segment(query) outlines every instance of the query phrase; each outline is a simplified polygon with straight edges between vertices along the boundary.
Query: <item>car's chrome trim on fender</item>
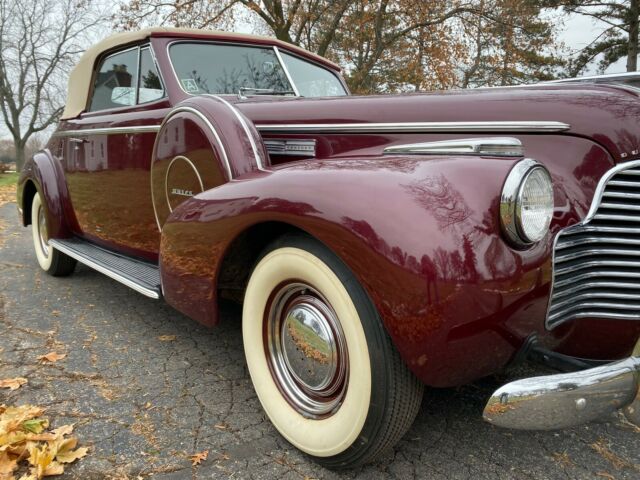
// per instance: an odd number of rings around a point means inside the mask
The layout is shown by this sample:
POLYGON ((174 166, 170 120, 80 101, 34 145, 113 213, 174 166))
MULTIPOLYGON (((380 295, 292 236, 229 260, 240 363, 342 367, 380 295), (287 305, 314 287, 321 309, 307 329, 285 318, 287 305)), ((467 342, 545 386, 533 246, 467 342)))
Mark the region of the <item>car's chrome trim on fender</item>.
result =
POLYGON ((506 156, 524 156, 524 149, 520 140, 512 137, 486 137, 484 138, 454 139, 441 141, 407 144, 388 146, 383 151, 384 154, 434 155, 449 155, 506 156))
MULTIPOLYGON (((180 106, 173 109, 167 114, 159 127, 161 129, 176 113, 186 112, 194 114, 204 122, 213 134, 220 148, 223 166, 230 182, 233 178, 231 167, 225 148, 217 131, 208 119, 200 112, 194 108, 186 106, 180 106)), ((154 214, 159 231, 162 231, 155 205, 155 200, 153 192, 153 164, 150 173, 150 181, 152 202, 154 209, 154 214)), ((153 148, 153 153, 155 154, 157 148, 157 144, 159 136, 156 136, 153 148)))
POLYGON ((259 124, 255 127, 262 132, 295 133, 369 133, 392 132, 415 133, 448 132, 452 133, 463 132, 508 132, 539 133, 561 132, 571 129, 569 124, 553 121, 479 121, 477 122, 405 122, 383 123, 333 123, 311 124, 298 123, 294 124, 259 124))
POLYGON ((216 95, 206 94, 202 96, 207 96, 216 99, 220 101, 230 109, 241 124, 250 143, 254 156, 257 166, 259 170, 265 171, 265 167, 261 157, 260 157, 256 143, 250 129, 245 120, 236 107, 221 97, 216 95))
POLYGON ((270 138, 262 140, 268 151, 271 155, 291 156, 312 157, 316 156, 316 139, 277 139, 270 138))
POLYGON ((566 428, 582 424, 610 414, 618 410, 628 408, 637 402, 640 386, 640 357, 633 356, 624 360, 577 372, 536 377, 514 381, 498 389, 491 397, 484 410, 483 416, 486 421, 501 427, 528 430, 548 430, 566 428))
POLYGON ((53 132, 52 136, 57 137, 69 137, 93 135, 108 135, 125 134, 148 133, 157 133, 160 129, 161 125, 141 125, 139 126, 113 127, 99 128, 66 130, 53 132))

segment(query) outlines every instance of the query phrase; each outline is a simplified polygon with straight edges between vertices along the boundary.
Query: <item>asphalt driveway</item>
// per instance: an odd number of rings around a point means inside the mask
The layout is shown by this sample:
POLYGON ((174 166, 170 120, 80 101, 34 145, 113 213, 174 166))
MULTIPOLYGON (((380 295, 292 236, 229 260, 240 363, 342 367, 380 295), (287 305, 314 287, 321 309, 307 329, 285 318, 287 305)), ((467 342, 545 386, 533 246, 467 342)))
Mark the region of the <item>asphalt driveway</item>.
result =
POLYGON ((91 447, 88 455, 67 468, 64 478, 236 478, 293 479, 328 478, 424 478, 441 479, 526 478, 545 479, 640 479, 640 430, 616 416, 608 421, 558 432, 534 433, 502 430, 484 423, 480 417, 484 402, 493 389, 508 379, 537 373, 531 366, 461 388, 428 392, 415 424, 393 451, 364 469, 339 474, 320 468, 281 438, 264 415, 251 385, 242 350, 239 308, 227 305, 221 326, 213 330, 202 327, 160 302, 149 299, 81 265, 71 278, 52 278, 40 272, 33 254, 30 232, 18 226, 14 203, 0 206, 0 378, 25 377, 29 382, 15 391, 0 390, 0 404, 30 403, 46 407, 53 426, 73 422, 81 444, 91 447), (44 364, 36 358, 53 351, 67 355, 55 363, 44 364), (193 467, 188 456, 208 450, 207 459, 193 467))

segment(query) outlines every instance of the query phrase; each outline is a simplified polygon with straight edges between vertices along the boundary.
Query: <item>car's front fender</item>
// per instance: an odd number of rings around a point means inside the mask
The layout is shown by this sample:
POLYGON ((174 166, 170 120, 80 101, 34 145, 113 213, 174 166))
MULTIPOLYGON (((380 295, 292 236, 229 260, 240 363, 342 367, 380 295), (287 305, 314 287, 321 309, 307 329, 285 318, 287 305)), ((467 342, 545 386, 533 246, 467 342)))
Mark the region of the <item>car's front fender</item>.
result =
POLYGON ((506 363, 530 332, 544 329, 544 315, 550 280, 550 238, 523 253, 507 246, 500 232, 498 208, 502 183, 518 158, 386 157, 342 160, 301 162, 268 172, 256 172, 191 198, 172 213, 163 229, 161 260, 164 295, 171 304, 204 323, 215 323, 216 280, 222 260, 231 242, 250 227, 265 222, 281 222, 305 231, 330 247, 356 275, 376 306, 391 337, 408 365, 427 383, 434 385, 454 385, 496 370, 506 363))

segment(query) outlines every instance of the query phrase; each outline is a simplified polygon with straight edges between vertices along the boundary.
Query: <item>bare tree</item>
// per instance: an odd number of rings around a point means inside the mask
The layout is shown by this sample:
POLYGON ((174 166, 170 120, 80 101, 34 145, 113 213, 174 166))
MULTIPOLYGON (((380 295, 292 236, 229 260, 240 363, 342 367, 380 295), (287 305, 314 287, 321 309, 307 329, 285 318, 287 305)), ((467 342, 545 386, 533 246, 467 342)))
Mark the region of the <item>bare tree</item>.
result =
POLYGON ((566 12, 594 18, 607 26, 591 43, 581 50, 572 63, 568 72, 569 76, 575 76, 579 74, 598 57, 600 58, 598 64, 599 70, 603 71, 612 64, 622 58, 626 58, 626 68, 628 72, 636 71, 638 67, 637 59, 639 50, 640 0, 561 0, 553 3, 563 6, 566 12))
POLYGON ((559 28, 559 13, 547 8, 548 0, 475 0, 476 11, 461 18, 460 27, 466 48, 459 64, 460 73, 460 87, 517 85, 554 79, 565 63, 557 36, 559 28))
POLYGON ((21 169, 25 160, 25 151, 28 141, 33 135, 46 129, 56 122, 63 109, 66 90, 66 76, 78 55, 85 49, 88 43, 87 28, 99 24, 100 19, 105 17, 94 0, 59 0, 52 2, 45 0, 1 0, 0 5, 0 112, 5 125, 14 143, 17 168, 21 169))

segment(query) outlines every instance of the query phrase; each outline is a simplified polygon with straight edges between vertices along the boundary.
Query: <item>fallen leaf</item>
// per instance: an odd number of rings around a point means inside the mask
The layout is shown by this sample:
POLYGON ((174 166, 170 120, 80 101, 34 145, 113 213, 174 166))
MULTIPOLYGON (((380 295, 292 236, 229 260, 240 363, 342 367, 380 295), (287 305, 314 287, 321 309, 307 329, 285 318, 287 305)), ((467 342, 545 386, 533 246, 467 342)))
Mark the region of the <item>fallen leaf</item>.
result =
POLYGON ((609 480, 615 480, 615 477, 612 475, 606 472, 602 472, 604 471, 600 472, 596 472, 596 475, 599 476, 606 478, 609 480))
POLYGON ((52 430, 53 434, 60 437, 71 434, 73 431, 74 426, 72 425, 64 425, 52 430))
POLYGON ((627 467, 635 467, 629 461, 617 455, 608 448, 605 439, 601 438, 589 446, 598 453, 602 457, 611 463, 613 467, 617 470, 627 467))
POLYGON ((40 434, 44 429, 48 427, 49 423, 47 419, 39 418, 27 420, 22 423, 22 427, 29 432, 36 434, 40 434))
POLYGON ((64 464, 73 462, 87 455, 88 447, 77 448, 78 439, 74 437, 64 438, 73 432, 73 425, 64 425, 48 432, 49 420, 40 416, 45 412, 43 408, 30 405, 24 405, 16 407, 0 405, 0 480, 14 480, 13 474, 17 469, 24 473, 19 480, 39 480, 47 476, 60 475, 64 473, 64 464))
POLYGON ((71 463, 78 459, 82 458, 87 455, 88 451, 88 447, 82 447, 75 450, 71 450, 63 452, 59 452, 56 456, 56 460, 62 463, 71 463))
POLYGON ((58 361, 59 360, 63 359, 68 355, 66 354, 59 354, 55 352, 49 352, 51 353, 37 357, 38 360, 45 362, 49 362, 54 363, 58 361))
POLYGON ((9 478, 13 478, 11 475, 13 471, 17 468, 17 459, 12 459, 9 454, 10 453, 4 452, 0 452, 0 479, 9 478))
POLYGON ((11 390, 15 390, 19 388, 23 385, 27 383, 29 381, 25 378, 21 377, 15 377, 17 378, 6 379, 0 380, 0 388, 8 388, 11 390))
POLYGON ((36 478, 40 478, 48 474, 51 475, 59 474, 63 473, 63 466, 54 462, 55 454, 55 450, 47 443, 39 445, 35 443, 28 443, 29 454, 28 461, 35 468, 33 468, 36 478), (58 473, 50 473, 52 472, 60 472, 58 473))
POLYGON ((170 341, 175 341, 177 337, 176 335, 162 335, 158 337, 158 340, 165 342, 170 341))
POLYGON ((206 460, 208 455, 208 450, 206 450, 189 456, 193 466, 199 465, 202 461, 206 460))

